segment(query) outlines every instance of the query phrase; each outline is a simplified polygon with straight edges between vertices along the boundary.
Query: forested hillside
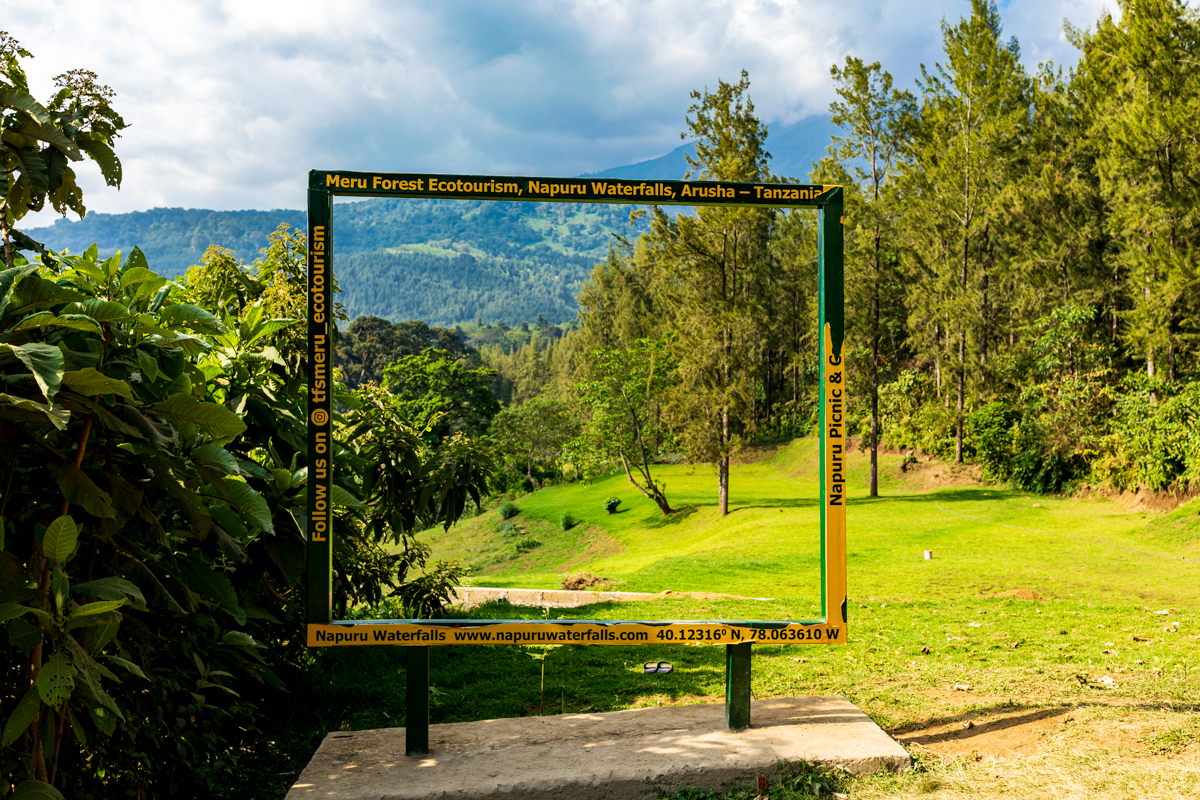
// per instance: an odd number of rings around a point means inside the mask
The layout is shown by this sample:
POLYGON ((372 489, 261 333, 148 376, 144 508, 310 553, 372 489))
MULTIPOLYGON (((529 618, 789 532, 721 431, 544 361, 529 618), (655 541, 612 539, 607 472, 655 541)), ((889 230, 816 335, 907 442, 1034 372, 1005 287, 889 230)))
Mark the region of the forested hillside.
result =
MULTIPOLYGON (((629 207, 457 201, 376 199, 338 203, 335 219, 335 251, 343 302, 351 316, 380 316, 396 321, 420 319, 439 326, 471 321, 519 323, 541 315, 554 324, 569 321, 577 312, 575 297, 588 271, 607 251, 613 233, 633 238, 648 229, 645 224, 629 226, 629 207)), ((208 245, 224 246, 249 263, 281 222, 304 229, 304 210, 240 211, 164 208, 124 214, 89 213, 83 220, 62 219, 47 228, 31 230, 32 236, 52 249, 79 253, 95 242, 101 252, 127 251, 140 246, 153 268, 165 276, 177 276, 198 262, 208 245)), ((818 115, 778 129, 772 142, 776 155, 771 164, 780 174, 803 176, 823 154, 833 128, 828 118, 818 115)), ((680 179, 686 170, 685 154, 694 145, 685 145, 660 158, 606 170, 600 176, 680 179)))

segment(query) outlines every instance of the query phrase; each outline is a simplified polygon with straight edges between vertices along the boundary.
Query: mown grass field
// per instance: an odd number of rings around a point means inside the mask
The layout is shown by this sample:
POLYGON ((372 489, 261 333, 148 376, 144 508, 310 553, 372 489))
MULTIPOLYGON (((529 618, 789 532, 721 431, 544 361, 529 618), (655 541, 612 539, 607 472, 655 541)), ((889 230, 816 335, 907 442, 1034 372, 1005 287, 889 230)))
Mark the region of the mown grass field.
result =
MULTIPOLYGON (((922 464, 902 474, 897 456, 882 458, 881 498, 865 497, 865 458, 857 456, 849 508, 850 641, 846 647, 754 645, 754 696, 839 694, 849 697, 916 756, 918 769, 899 775, 829 778, 826 785, 856 797, 1033 796, 1123 798, 1200 796, 1200 633, 1197 629, 1200 579, 1200 518, 1193 503, 1168 514, 1137 512, 1105 499, 1047 498, 980 485, 941 464, 922 464)), ((492 510, 446 532, 426 534, 438 558, 459 558, 474 565, 474 585, 556 588, 563 574, 589 572, 630 591, 722 592, 770 600, 696 599, 681 595, 644 603, 609 603, 568 610, 544 610, 493 604, 468 612, 470 616, 597 618, 806 618, 818 604, 815 443, 801 440, 734 469, 730 515, 722 520, 715 515, 715 477, 706 468, 672 467, 662 469, 677 514, 666 520, 620 476, 542 491, 520 499, 515 523, 542 544, 522 554, 498 532, 499 516, 492 510), (556 528, 563 510, 584 521, 567 533, 556 528), (623 513, 605 515, 602 500, 621 496, 623 513)), ((722 700, 724 655, 720 647, 433 648, 434 722, 722 700), (643 676, 640 662, 652 658, 675 662, 671 676, 643 676), (546 659, 546 691, 538 690, 542 654, 546 659)), ((292 722, 288 747, 301 761, 327 730, 404 724, 404 661, 400 649, 353 649, 316 653, 310 699, 292 722)), ((798 781, 773 786, 771 798, 802 796, 798 781)), ((729 797, 749 797, 744 788, 732 787, 729 797)))

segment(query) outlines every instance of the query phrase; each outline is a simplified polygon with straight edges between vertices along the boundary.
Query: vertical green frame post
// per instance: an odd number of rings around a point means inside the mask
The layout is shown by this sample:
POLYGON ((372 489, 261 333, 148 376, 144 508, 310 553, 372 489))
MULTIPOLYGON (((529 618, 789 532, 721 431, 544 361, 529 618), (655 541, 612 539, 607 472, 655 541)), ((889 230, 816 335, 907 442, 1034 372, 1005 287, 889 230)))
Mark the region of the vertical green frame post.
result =
POLYGON ((332 620, 332 510, 331 497, 332 475, 332 311, 332 193, 312 185, 311 174, 308 195, 307 274, 308 286, 307 354, 308 360, 308 465, 306 518, 307 558, 307 592, 306 615, 309 624, 326 624, 332 620))
POLYGON ((845 435, 844 422, 845 401, 843 345, 845 332, 844 319, 843 199, 842 188, 834 188, 818 212, 818 306, 820 369, 819 417, 821 456, 820 460, 822 615, 829 624, 843 626, 847 621, 846 540, 845 513, 846 491, 844 460, 845 435))

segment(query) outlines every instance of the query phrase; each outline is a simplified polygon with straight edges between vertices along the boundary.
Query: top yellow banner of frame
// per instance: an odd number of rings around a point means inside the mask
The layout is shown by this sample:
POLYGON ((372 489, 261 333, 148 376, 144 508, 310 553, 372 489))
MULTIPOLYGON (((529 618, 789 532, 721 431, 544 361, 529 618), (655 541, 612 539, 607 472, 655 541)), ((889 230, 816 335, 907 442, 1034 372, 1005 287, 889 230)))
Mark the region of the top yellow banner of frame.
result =
POLYGON ((603 178, 556 178, 357 172, 312 170, 308 189, 337 195, 549 202, 618 203, 659 205, 794 207, 821 207, 840 195, 839 186, 825 185, 771 184, 700 181, 645 181, 603 178))

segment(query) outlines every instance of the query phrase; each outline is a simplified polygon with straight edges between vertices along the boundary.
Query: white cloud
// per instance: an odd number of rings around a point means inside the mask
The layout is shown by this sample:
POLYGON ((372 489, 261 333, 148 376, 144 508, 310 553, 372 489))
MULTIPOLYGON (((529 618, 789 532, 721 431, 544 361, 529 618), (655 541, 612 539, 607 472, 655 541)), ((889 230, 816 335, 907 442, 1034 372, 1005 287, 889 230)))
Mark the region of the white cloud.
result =
MULTIPOLYGON (((246 208, 303 207, 305 172, 313 167, 510 174, 577 174, 661 155, 678 144, 690 91, 750 71, 753 97, 762 119, 787 123, 826 110, 832 95, 828 67, 850 54, 881 61, 902 86, 940 55, 941 19, 955 20, 971 8, 964 0, 579 0, 394 2, 365 0, 325 2, 185 2, 46 0, 5 12, 4 27, 37 56, 27 64, 36 94, 49 95, 53 75, 78 66, 94 70, 118 92, 117 107, 132 125, 118 145, 126 179, 120 193, 103 187, 94 169, 80 168, 89 209, 116 212, 163 206, 246 208)), ((1076 55, 1061 33, 1063 17, 1089 27, 1110 0, 1012 0, 1001 7, 1007 34, 1019 37, 1028 66, 1048 58, 1070 65, 1076 55)))

